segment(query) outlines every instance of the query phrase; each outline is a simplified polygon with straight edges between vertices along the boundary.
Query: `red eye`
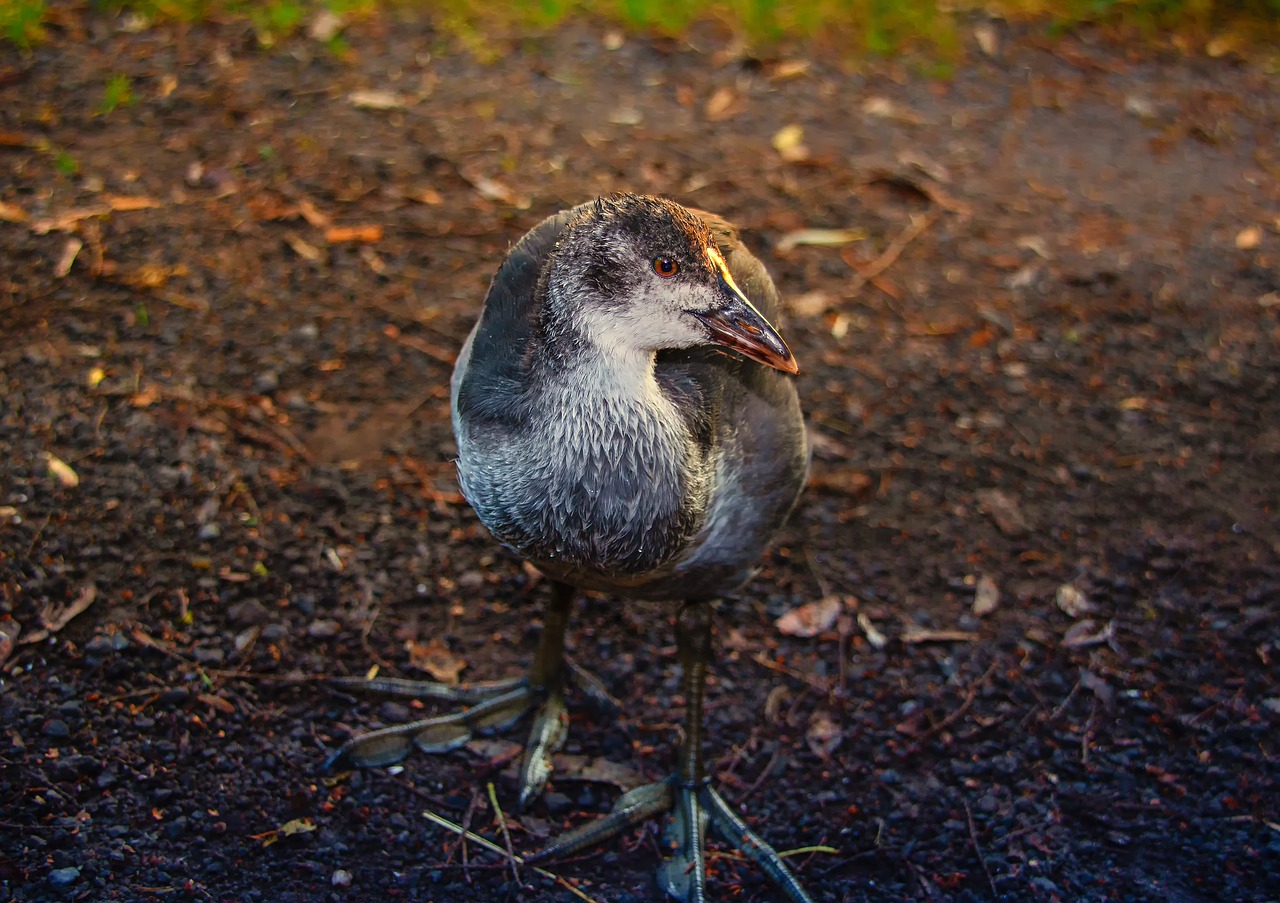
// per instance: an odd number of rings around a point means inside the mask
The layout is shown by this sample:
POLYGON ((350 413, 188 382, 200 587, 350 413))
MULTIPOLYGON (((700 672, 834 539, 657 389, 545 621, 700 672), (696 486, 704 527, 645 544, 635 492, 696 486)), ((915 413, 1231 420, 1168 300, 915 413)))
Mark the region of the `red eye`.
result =
POLYGON ((678 264, 672 259, 668 257, 659 257, 654 259, 652 263, 655 273, 661 277, 666 278, 670 278, 676 275, 679 269, 678 264))

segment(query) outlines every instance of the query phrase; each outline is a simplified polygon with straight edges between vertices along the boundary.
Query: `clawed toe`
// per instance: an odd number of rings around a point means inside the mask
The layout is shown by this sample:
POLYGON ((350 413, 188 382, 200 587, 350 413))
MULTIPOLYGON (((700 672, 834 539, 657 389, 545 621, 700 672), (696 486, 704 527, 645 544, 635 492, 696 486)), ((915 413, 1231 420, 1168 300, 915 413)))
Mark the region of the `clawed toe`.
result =
POLYGON ((794 903, 811 903, 811 899, 805 891, 798 880, 775 850, 752 831, 712 787, 706 786, 698 791, 699 798, 705 807, 707 816, 723 840, 754 861, 794 903))
MULTIPOLYGON (((530 711, 537 709, 520 772, 520 801, 522 808, 542 793, 551 772, 552 757, 562 746, 567 735, 567 718, 562 691, 532 688, 527 680, 520 679, 479 686, 457 688, 407 681, 367 683, 379 685, 359 688, 418 698, 448 698, 456 700, 479 700, 469 707, 443 715, 392 726, 358 735, 348 740, 327 759, 325 771, 341 767, 385 767, 403 761, 415 747, 424 753, 443 753, 465 746, 475 735, 497 732, 512 725, 530 711)), ((344 682, 347 688, 357 688, 354 683, 344 682)))
POLYGON ((710 823, 725 842, 757 863, 792 903, 812 903, 811 899, 775 850, 753 832, 710 785, 704 782, 691 786, 673 776, 665 781, 636 788, 620 797, 608 815, 560 835, 528 859, 531 863, 569 855, 617 836, 662 813, 670 816, 663 834, 663 841, 668 853, 657 875, 659 886, 672 898, 689 903, 703 903, 705 896, 706 859, 705 834, 710 823))
POLYGON ((444 700, 465 706, 455 712, 380 729, 351 738, 329 757, 324 768, 389 766, 405 759, 415 747, 427 753, 441 753, 464 746, 477 734, 492 733, 510 726, 531 711, 536 712, 520 773, 520 800, 523 807, 542 792, 550 775, 552 755, 562 747, 567 734, 567 717, 563 694, 565 680, 564 637, 573 593, 569 587, 557 583, 544 616, 544 631, 528 677, 453 687, 436 683, 388 678, 365 680, 354 678, 334 678, 333 686, 406 698, 444 700))
POLYGON ((540 695, 522 679, 465 687, 449 687, 437 684, 389 679, 358 682, 343 678, 336 681, 345 688, 365 690, 404 697, 447 699, 471 704, 466 708, 443 715, 392 726, 352 737, 329 757, 324 767, 329 770, 346 765, 358 767, 383 767, 403 761, 415 747, 426 753, 439 753, 459 748, 469 742, 475 734, 500 730, 516 722, 537 703, 540 695))

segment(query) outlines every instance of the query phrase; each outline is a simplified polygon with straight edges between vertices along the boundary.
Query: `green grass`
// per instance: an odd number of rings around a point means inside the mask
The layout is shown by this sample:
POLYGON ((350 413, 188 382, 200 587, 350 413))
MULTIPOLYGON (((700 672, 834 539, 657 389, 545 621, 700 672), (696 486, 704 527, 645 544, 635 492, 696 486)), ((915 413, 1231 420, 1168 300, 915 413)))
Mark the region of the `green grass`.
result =
POLYGON ((128 76, 117 73, 109 78, 104 88, 103 97, 100 103, 98 112, 105 117, 119 108, 132 105, 135 100, 132 88, 132 83, 128 76))
POLYGON ((42 24, 46 11, 44 0, 0 0, 0 36, 6 41, 20 48, 27 48, 44 38, 42 24))
MULTIPOLYGON (((747 46, 766 48, 796 40, 816 42, 845 56, 888 55, 918 47, 941 59, 954 59, 961 45, 963 13, 987 11, 1042 23, 1050 34, 1090 23, 1155 37, 1165 29, 1177 29, 1203 46, 1211 35, 1227 33, 1274 41, 1280 33, 1280 0, 90 0, 89 7, 108 13, 131 12, 153 21, 199 22, 216 15, 221 20, 238 17, 252 23, 260 45, 268 48, 302 30, 315 12, 324 8, 347 18, 376 14, 386 8, 419 8, 431 16, 436 25, 478 56, 499 54, 489 36, 519 29, 535 33, 582 14, 639 32, 676 36, 686 32, 696 21, 714 18, 728 25, 747 46)), ((24 49, 43 39, 48 15, 45 0, 0 0, 0 39, 24 49)), ((347 45, 335 37, 330 50, 341 54, 347 45)))
POLYGON ((55 167, 62 176, 69 177, 74 176, 79 172, 80 168, 78 161, 70 154, 63 150, 58 150, 54 152, 54 161, 55 167))

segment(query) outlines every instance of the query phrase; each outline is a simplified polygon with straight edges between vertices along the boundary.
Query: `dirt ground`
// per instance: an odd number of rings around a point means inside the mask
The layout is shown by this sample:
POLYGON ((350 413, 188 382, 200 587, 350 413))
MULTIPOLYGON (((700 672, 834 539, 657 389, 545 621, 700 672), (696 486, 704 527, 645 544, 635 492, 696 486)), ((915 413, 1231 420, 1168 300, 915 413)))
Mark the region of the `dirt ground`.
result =
MULTIPOLYGON (((778 850, 825 845, 790 859, 816 900, 1280 901, 1280 78, 1234 60, 1191 60, 1074 37, 1051 44, 994 22, 951 81, 929 80, 908 63, 877 63, 856 74, 797 52, 750 59, 714 27, 673 43, 571 24, 546 37, 490 41, 483 63, 422 21, 392 18, 350 25, 344 58, 304 35, 264 52, 246 24, 150 27, 67 8, 35 51, 0 50, 0 892, 14 900, 653 901, 659 852, 652 827, 551 868, 559 882, 457 840, 428 811, 504 844, 486 788, 492 781, 517 853, 605 810, 624 788, 668 773, 680 708, 670 607, 584 598, 571 625, 570 649, 623 704, 617 713, 574 695, 572 733, 546 800, 515 814, 510 768, 521 733, 387 770, 323 777, 320 763, 351 731, 410 717, 411 707, 339 694, 317 679, 347 673, 488 679, 514 674, 531 658, 545 585, 487 537, 453 482, 447 388, 451 364, 504 250, 545 214, 613 189, 664 194, 737 220, 791 303, 786 327, 817 449, 810 490, 758 578, 720 610, 707 749, 719 787, 778 850)), ((708 887, 717 900, 776 900, 756 867, 717 853, 708 887)))

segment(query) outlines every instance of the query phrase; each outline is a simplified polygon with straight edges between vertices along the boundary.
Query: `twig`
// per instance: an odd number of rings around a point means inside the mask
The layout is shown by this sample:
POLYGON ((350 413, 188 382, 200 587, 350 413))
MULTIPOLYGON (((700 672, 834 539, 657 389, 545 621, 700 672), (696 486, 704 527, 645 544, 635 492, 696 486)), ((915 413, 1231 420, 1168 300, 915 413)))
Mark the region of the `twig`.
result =
POLYGON ((975 823, 967 799, 962 799, 966 814, 970 836, 977 857, 981 865, 994 899, 998 895, 993 878, 983 853, 979 841, 975 823))
POLYGON ((1047 723, 1051 724, 1063 713, 1080 688, 1081 684, 1079 680, 1077 680, 1067 695, 1048 717, 1047 723))
POLYGON ((718 764, 713 770, 721 780, 733 779, 737 768, 741 763, 747 750, 754 748, 757 742, 758 728, 754 726, 745 743, 734 745, 731 752, 719 761, 726 763, 722 765, 718 764))
MULTIPOLYGON (((437 825, 455 833, 464 834, 471 841, 500 856, 509 857, 516 863, 524 864, 523 858, 514 855, 486 838, 469 831, 465 831, 460 826, 429 810, 423 810, 423 816, 437 825)), ((595 899, 587 895, 560 876, 535 865, 532 869, 538 874, 554 881, 578 898, 589 903, 599 903, 595 899)))
POLYGON ((824 694, 829 694, 832 689, 830 682, 823 682, 812 676, 772 661, 763 653, 759 653, 752 658, 758 664, 766 668, 786 675, 802 682, 814 689, 824 694))
POLYGON ((919 751, 927 740, 945 730, 965 715, 975 700, 977 692, 989 679, 999 665, 999 659, 996 659, 984 673, 970 688, 961 705, 936 724, 920 735, 904 755, 909 755, 919 751))
POLYGON ((857 272, 849 290, 849 295, 857 295, 865 285, 893 265, 906 247, 932 225, 940 215, 936 210, 927 214, 912 217, 911 223, 898 234, 884 251, 873 261, 865 265, 854 265, 857 272))
POLYGON ((785 858, 800 855, 821 853, 836 854, 842 852, 837 848, 820 844, 801 847, 777 852, 778 858, 785 858))
MULTIPOLYGON (((779 858, 786 858, 809 854, 825 853, 830 854, 837 854, 842 852, 840 849, 826 845, 819 844, 779 851, 775 851, 779 858)), ((707 854, 709 859, 721 859, 739 862, 749 862, 754 861, 748 856, 736 850, 709 850, 707 854)))
POLYGON ((517 858, 513 850, 506 820, 496 796, 496 791, 492 782, 487 782, 487 789, 489 800, 494 811, 503 837, 510 863, 513 877, 517 885, 521 884, 517 863, 517 858))
POLYGON ((1084 732, 1081 741, 1081 761, 1082 765, 1088 763, 1089 755, 1089 746, 1095 734, 1094 725, 1095 717, 1098 710, 1098 702, 1095 697, 1091 710, 1090 716, 1086 723, 1084 732))
POLYGON ((447 865, 452 859, 455 851, 460 852, 462 868, 465 880, 470 883, 468 850, 466 844, 467 839, 466 834, 470 827, 472 818, 480 800, 480 791, 474 790, 462 819, 461 826, 464 832, 459 835, 455 850, 451 850, 445 860, 447 865))
POLYGON ((736 805, 742 805, 748 798, 752 796, 769 776, 782 751, 781 744, 775 748, 775 751, 757 778, 736 800, 736 805))
MULTIPOLYGON (((414 336, 401 335, 397 329, 394 333, 384 330, 383 335, 393 341, 414 349, 438 362, 451 366, 456 362, 456 355, 453 351, 439 346, 414 336)), ((414 408, 419 407, 431 396, 427 395, 414 408)))

